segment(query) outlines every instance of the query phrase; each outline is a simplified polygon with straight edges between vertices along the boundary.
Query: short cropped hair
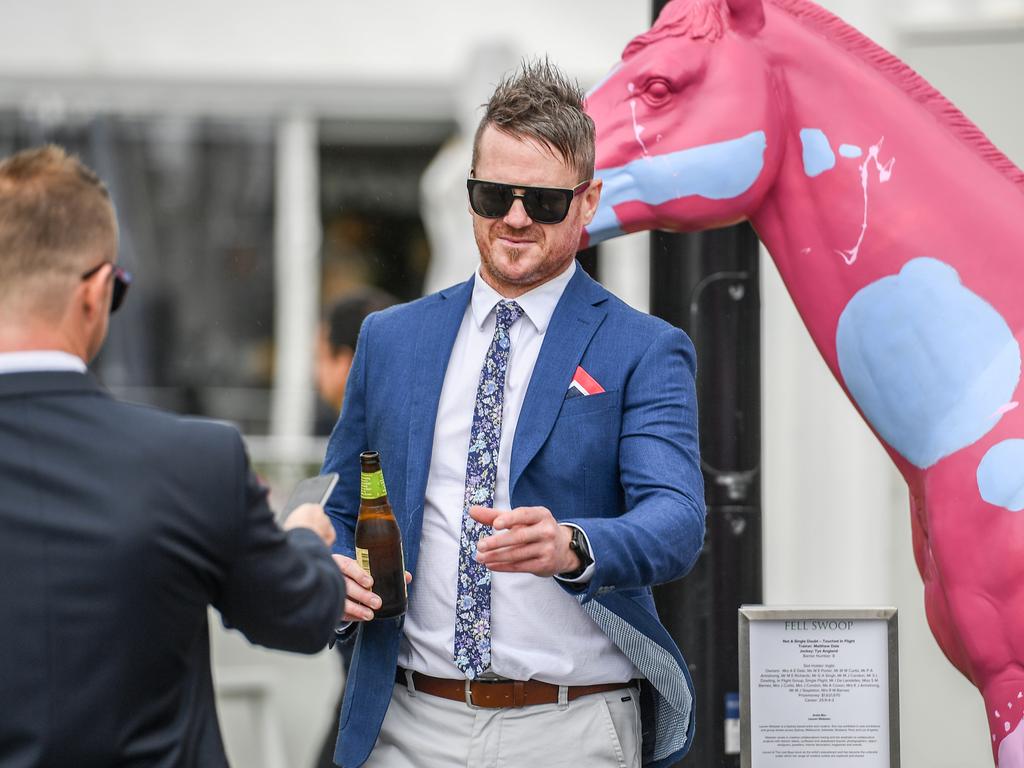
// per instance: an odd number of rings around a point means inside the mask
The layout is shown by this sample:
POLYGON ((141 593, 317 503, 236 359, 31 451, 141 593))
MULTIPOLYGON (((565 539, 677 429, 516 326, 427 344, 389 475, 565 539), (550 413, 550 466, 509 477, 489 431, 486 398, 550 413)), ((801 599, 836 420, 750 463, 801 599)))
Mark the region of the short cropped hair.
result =
POLYGON ((344 347, 354 351, 362 323, 368 315, 394 305, 397 301, 392 295, 378 289, 368 288, 356 292, 338 300, 324 313, 323 321, 328 347, 332 355, 337 355, 344 347))
POLYGON ((475 134, 472 160, 474 168, 478 164, 480 139, 488 125, 513 136, 526 136, 537 140, 558 153, 576 173, 579 181, 590 180, 594 175, 596 129, 593 120, 584 110, 584 93, 578 83, 570 79, 546 59, 523 62, 519 70, 501 80, 485 107, 485 111, 475 134))
POLYGON ((72 273, 90 268, 104 259, 114 259, 117 246, 117 228, 115 215, 108 191, 98 177, 76 157, 69 155, 60 147, 50 145, 23 151, 0 161, 0 291, 13 291, 21 283, 52 273, 72 273))

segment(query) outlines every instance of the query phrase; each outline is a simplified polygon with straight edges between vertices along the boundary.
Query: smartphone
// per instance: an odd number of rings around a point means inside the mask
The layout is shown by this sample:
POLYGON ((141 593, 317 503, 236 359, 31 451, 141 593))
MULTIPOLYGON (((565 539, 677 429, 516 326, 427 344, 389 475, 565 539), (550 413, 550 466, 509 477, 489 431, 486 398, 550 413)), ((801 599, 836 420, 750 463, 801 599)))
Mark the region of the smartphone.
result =
POLYGON ((338 473, 334 472, 304 479, 296 485, 277 518, 283 523, 287 518, 297 507, 307 503, 324 505, 330 496, 338 480, 338 473))

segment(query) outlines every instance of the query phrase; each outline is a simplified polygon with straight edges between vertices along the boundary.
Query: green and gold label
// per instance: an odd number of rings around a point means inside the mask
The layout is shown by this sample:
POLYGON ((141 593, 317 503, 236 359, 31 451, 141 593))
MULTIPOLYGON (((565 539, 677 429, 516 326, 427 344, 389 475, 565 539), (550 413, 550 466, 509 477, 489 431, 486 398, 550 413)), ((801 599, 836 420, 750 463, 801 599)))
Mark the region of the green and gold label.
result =
POLYGON ((384 482, 382 471, 378 471, 371 473, 361 473, 361 499, 372 500, 385 496, 387 493, 384 482))
POLYGON ((356 559, 361 568, 368 574, 371 574, 369 553, 367 549, 356 547, 355 549, 356 559))

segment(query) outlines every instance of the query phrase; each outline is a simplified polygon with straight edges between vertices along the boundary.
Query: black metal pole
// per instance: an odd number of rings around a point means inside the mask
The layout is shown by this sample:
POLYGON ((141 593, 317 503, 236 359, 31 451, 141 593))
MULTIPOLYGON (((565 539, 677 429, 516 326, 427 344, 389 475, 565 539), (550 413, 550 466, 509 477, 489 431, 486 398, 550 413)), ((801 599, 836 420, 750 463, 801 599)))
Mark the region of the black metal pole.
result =
POLYGON ((704 549, 693 572, 684 579, 656 588, 655 596, 661 616, 686 655, 695 684, 698 725, 691 753, 682 765, 711 768, 739 766, 738 743, 733 737, 739 722, 726 723, 727 703, 738 700, 738 653, 737 610, 741 604, 761 601, 760 426, 760 392, 758 239, 748 224, 726 229, 685 235, 652 233, 651 312, 685 329, 694 342, 698 361, 697 385, 701 450, 707 501, 707 536, 704 549))
MULTIPOLYGON (((686 655, 696 690, 696 732, 690 753, 679 765, 689 768, 739 768, 737 608, 743 604, 762 602, 761 505, 759 242, 751 226, 745 225, 685 235, 654 232, 651 241, 651 312, 686 330, 695 344, 698 364, 697 386, 701 449, 707 508, 707 534, 704 549, 693 571, 684 579, 655 588, 655 598, 661 618, 686 655)), ((654 19, 668 0, 652 0, 654 19)))

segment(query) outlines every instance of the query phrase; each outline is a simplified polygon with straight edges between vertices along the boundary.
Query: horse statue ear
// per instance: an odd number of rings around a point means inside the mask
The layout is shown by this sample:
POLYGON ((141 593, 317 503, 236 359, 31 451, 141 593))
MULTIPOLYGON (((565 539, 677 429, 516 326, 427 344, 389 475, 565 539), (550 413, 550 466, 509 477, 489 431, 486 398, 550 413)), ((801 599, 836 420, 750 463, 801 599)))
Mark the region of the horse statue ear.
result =
POLYGON ((730 13, 730 26, 742 34, 749 36, 754 36, 762 29, 765 23, 765 17, 763 0, 726 0, 730 13))

